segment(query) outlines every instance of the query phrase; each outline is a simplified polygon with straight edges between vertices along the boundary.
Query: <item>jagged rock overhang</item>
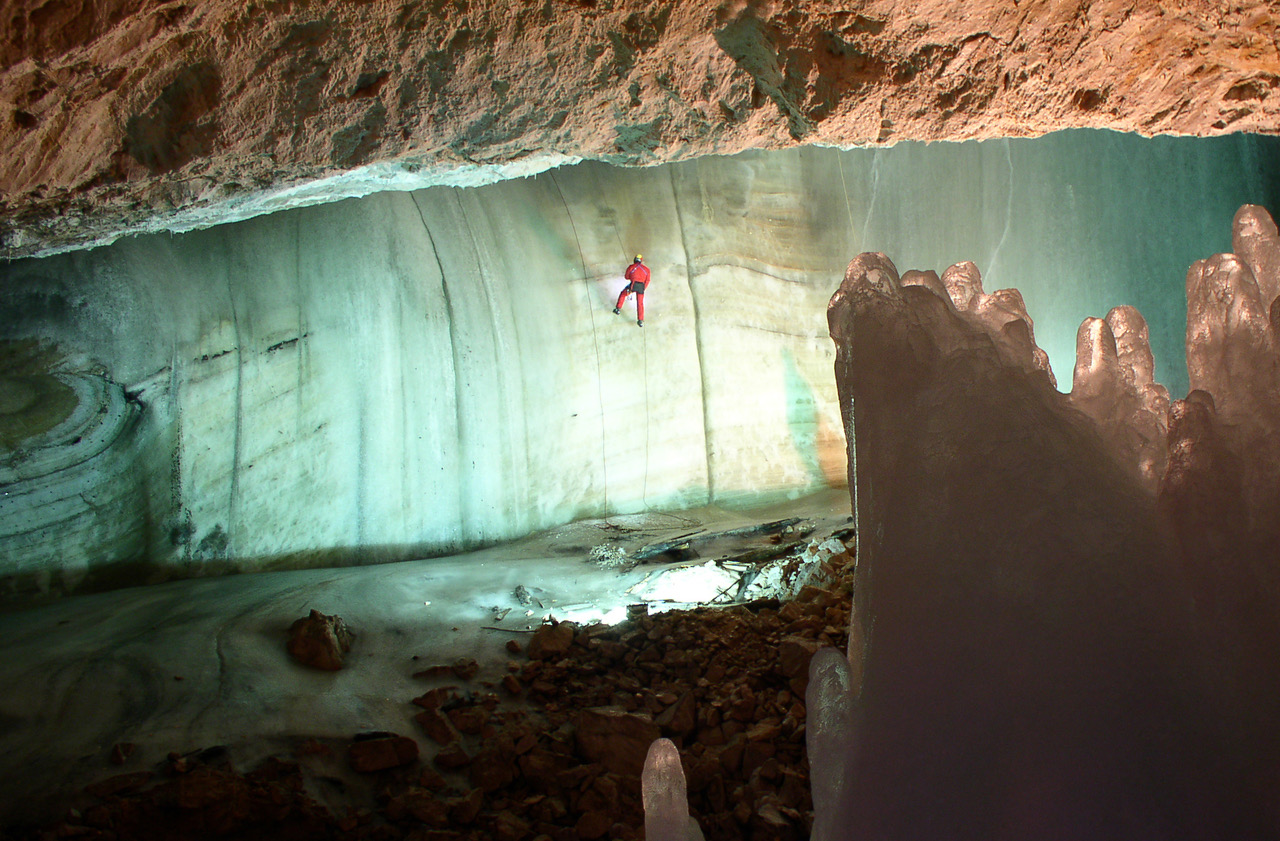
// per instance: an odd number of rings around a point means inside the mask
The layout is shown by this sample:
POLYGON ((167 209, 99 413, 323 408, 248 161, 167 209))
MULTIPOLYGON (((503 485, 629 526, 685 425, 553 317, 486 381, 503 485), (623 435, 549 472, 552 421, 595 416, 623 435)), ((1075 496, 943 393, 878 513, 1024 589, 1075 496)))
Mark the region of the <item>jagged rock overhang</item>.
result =
POLYGON ((10 151, 0 163, 0 244, 9 258, 94 246, 130 232, 204 227, 276 209, 381 189, 510 177, 578 158, 636 165, 807 143, 853 146, 924 140, 1033 136, 1069 127, 1102 127, 1144 134, 1274 133, 1280 128, 1277 17, 1261 0, 1224 8, 1209 0, 1173 8, 1124 0, 1100 3, 873 2, 854 12, 834 3, 787 4, 541 3, 512 8, 495 0, 445 5, 376 3, 322 5, 106 2, 88 10, 23 0, 8 7, 7 38, 0 45, 0 142, 10 151))

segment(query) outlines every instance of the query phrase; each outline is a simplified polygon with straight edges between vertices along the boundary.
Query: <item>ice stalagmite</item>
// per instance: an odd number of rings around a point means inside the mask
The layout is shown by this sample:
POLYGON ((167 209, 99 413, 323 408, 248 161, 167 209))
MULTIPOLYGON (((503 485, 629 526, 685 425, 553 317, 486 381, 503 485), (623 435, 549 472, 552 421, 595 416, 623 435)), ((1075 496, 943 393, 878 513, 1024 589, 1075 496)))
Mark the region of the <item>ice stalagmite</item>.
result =
POLYGON ((941 281, 957 311, 965 314, 984 326, 987 334, 1007 362, 1028 371, 1042 371, 1052 383, 1056 384, 1046 353, 1035 344, 1033 323, 1027 311, 1021 293, 1016 289, 1002 289, 990 294, 984 293, 981 275, 976 265, 967 261, 949 267, 942 275, 941 281))
POLYGON ((811 841, 842 841, 854 837, 851 822, 849 789, 852 784, 852 769, 855 752, 855 685, 848 661, 837 649, 826 647, 816 652, 810 662, 808 687, 806 693, 807 724, 806 738, 814 812, 814 820, 811 841))
MULTIPOLYGON (((1193 391, 1183 400, 1174 402, 1169 417, 1169 465, 1159 490, 1158 509, 1176 539, 1180 569, 1191 587, 1200 636, 1221 689, 1223 730, 1232 743, 1229 754, 1252 762, 1247 778, 1280 780, 1280 638, 1280 422, 1280 237, 1268 212, 1258 206, 1244 206, 1235 216, 1233 235, 1235 254, 1221 254, 1196 262, 1187 273, 1187 361, 1193 391)), ((1252 799, 1275 803, 1280 786, 1251 784, 1252 799)))
POLYGON ((1232 251, 1249 266, 1258 284, 1262 302, 1268 309, 1280 295, 1280 232, 1268 211, 1256 205, 1243 205, 1233 219, 1232 251))
POLYGON ((1095 421, 1113 456, 1123 468, 1131 472, 1149 492, 1154 493, 1165 470, 1166 450, 1166 417, 1169 406, 1168 391, 1153 381, 1154 364, 1149 344, 1147 324, 1135 308, 1126 306, 1112 309, 1105 319, 1089 318, 1082 323, 1077 336, 1077 360, 1074 372, 1071 404, 1095 421))
POLYGON ((661 737, 652 743, 647 754, 642 776, 642 799, 645 816, 645 841, 695 841, 703 836, 689 813, 685 778, 679 753, 673 742, 661 737))
MULTIPOLYGON (((1272 305, 1262 290, 1276 285, 1275 277, 1260 284, 1248 262, 1235 255, 1222 254, 1194 263, 1187 275, 1188 320, 1187 329, 1187 359, 1191 388, 1209 393, 1213 400, 1221 445, 1234 455, 1249 535, 1237 535, 1240 551, 1257 551, 1243 548, 1246 543, 1275 546, 1280 536, 1280 341, 1270 321, 1272 305)), ((1264 250, 1256 241, 1254 251, 1264 250)))

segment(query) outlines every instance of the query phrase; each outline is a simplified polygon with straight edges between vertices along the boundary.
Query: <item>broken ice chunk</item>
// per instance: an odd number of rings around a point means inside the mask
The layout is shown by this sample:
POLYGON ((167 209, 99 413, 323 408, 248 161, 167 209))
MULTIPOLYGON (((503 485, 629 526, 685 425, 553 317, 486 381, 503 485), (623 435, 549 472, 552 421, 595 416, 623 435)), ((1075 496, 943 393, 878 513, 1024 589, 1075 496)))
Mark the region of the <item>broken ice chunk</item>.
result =
POLYGON ((685 779, 678 750, 669 739, 659 738, 652 742, 648 751, 642 775, 642 799, 645 816, 645 838, 649 841, 689 841, 691 820, 688 808, 685 779))
POLYGON ((828 841, 849 837, 851 830, 849 819, 849 804, 851 800, 851 774, 855 743, 854 705, 855 701, 853 680, 848 661, 836 648, 824 647, 816 652, 810 662, 809 683, 806 693, 807 722, 806 737, 814 811, 812 841, 828 841))

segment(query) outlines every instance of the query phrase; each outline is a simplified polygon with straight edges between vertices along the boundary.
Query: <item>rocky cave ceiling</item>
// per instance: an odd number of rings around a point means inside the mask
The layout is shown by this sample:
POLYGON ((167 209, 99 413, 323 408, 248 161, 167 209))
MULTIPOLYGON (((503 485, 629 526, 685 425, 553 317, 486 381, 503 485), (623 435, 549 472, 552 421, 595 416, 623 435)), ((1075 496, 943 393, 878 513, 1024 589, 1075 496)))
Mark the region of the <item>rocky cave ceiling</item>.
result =
POLYGON ((124 233, 198 228, 288 207, 391 188, 483 183, 581 159, 640 165, 797 144, 882 145, 905 139, 936 140, 1034 136, 1069 127, 1100 127, 1145 134, 1275 133, 1280 113, 1280 28, 1269 3, 1042 0, 868 0, 854 4, 737 2, 676 4, 633 0, 549 0, 511 5, 493 1, 331 3, 151 3, 140 0, 19 0, 5 4, 0 64, 0 243, 10 259, 102 244, 124 233))

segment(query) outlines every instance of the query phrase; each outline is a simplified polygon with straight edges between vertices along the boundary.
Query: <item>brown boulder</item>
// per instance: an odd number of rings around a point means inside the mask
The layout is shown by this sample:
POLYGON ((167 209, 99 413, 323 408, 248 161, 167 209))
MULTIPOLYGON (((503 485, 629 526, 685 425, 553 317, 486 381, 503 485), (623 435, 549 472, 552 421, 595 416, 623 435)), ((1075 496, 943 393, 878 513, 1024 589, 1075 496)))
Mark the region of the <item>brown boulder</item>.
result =
POLYGON ((438 744, 447 745, 457 740, 458 735, 447 717, 437 709, 431 708, 415 715, 414 719, 418 722, 429 737, 438 744))
POLYGON ((447 803, 429 791, 421 789, 414 789, 391 799, 386 805, 386 814, 389 819, 399 821, 410 815, 427 826, 436 827, 444 827, 450 824, 451 810, 447 803))
POLYGON ((492 837, 497 841, 521 841, 529 836, 530 828, 529 823, 510 811, 502 811, 495 817, 492 828, 492 837))
POLYGON ((667 734, 682 737, 686 736, 694 730, 697 724, 696 709, 696 702, 693 693, 686 693, 681 696, 655 719, 655 723, 664 730, 667 734))
POLYGON ((609 707, 584 709, 574 718, 576 750, 580 757, 591 762, 598 762, 616 773, 640 776, 648 750, 652 742, 661 736, 661 730, 652 720, 609 707))
POLYGON ((466 766, 472 761, 470 757, 462 746, 455 742, 441 749, 434 759, 436 765, 447 770, 455 770, 466 766))
POLYGON ((457 693, 454 687, 442 687, 430 690, 422 695, 412 699, 412 703, 426 709, 434 709, 439 707, 447 701, 457 697, 457 693))
POLYGON ((138 791, 150 781, 153 775, 149 770, 131 773, 116 775, 89 785, 85 788, 85 792, 95 797, 104 798, 125 793, 132 793, 138 791))
POLYGON ((480 789, 473 789, 465 796, 451 799, 447 801, 450 807, 450 818, 456 825, 469 825, 475 821, 483 805, 483 796, 484 792, 480 789))
POLYGON ((476 755, 469 767, 469 780, 472 786, 485 792, 493 792, 510 782, 515 774, 515 762, 513 758, 493 749, 487 749, 476 755))
POLYGON ((419 755, 419 750, 416 740, 394 734, 372 738, 359 739, 350 745, 348 753, 349 763, 353 770, 360 772, 373 772, 409 764, 417 760, 419 755))
POLYGON ((568 651, 573 642, 575 629, 573 623, 559 623, 553 622, 541 626, 536 630, 529 642, 527 649, 528 657, 532 660, 543 660, 562 655, 568 651))
POLYGON ((584 841, 592 841, 605 835, 613 823, 613 818, 607 812, 593 811, 582 815, 574 828, 578 838, 584 841))
POLYGON ((287 651, 293 658, 306 665, 325 670, 338 670, 342 668, 344 655, 350 650, 354 634, 339 616, 329 616, 312 609, 308 617, 296 620, 290 627, 287 651))
POLYGON ((480 706, 457 707, 448 711, 447 715, 450 721, 459 732, 468 735, 479 735, 490 716, 489 712, 480 706))
POLYGON ((468 681, 478 673, 479 665, 476 660, 469 658, 460 658, 448 665, 437 665, 414 673, 413 677, 419 679, 432 679, 453 677, 463 681, 468 681))
POLYGON ((782 639, 779 645, 779 667, 781 671, 787 678, 792 679, 807 675, 811 658, 818 649, 818 645, 815 640, 794 636, 787 636, 782 639))
POLYGON ((108 760, 115 765, 123 765, 136 749, 136 745, 132 743, 118 743, 113 746, 108 760))

